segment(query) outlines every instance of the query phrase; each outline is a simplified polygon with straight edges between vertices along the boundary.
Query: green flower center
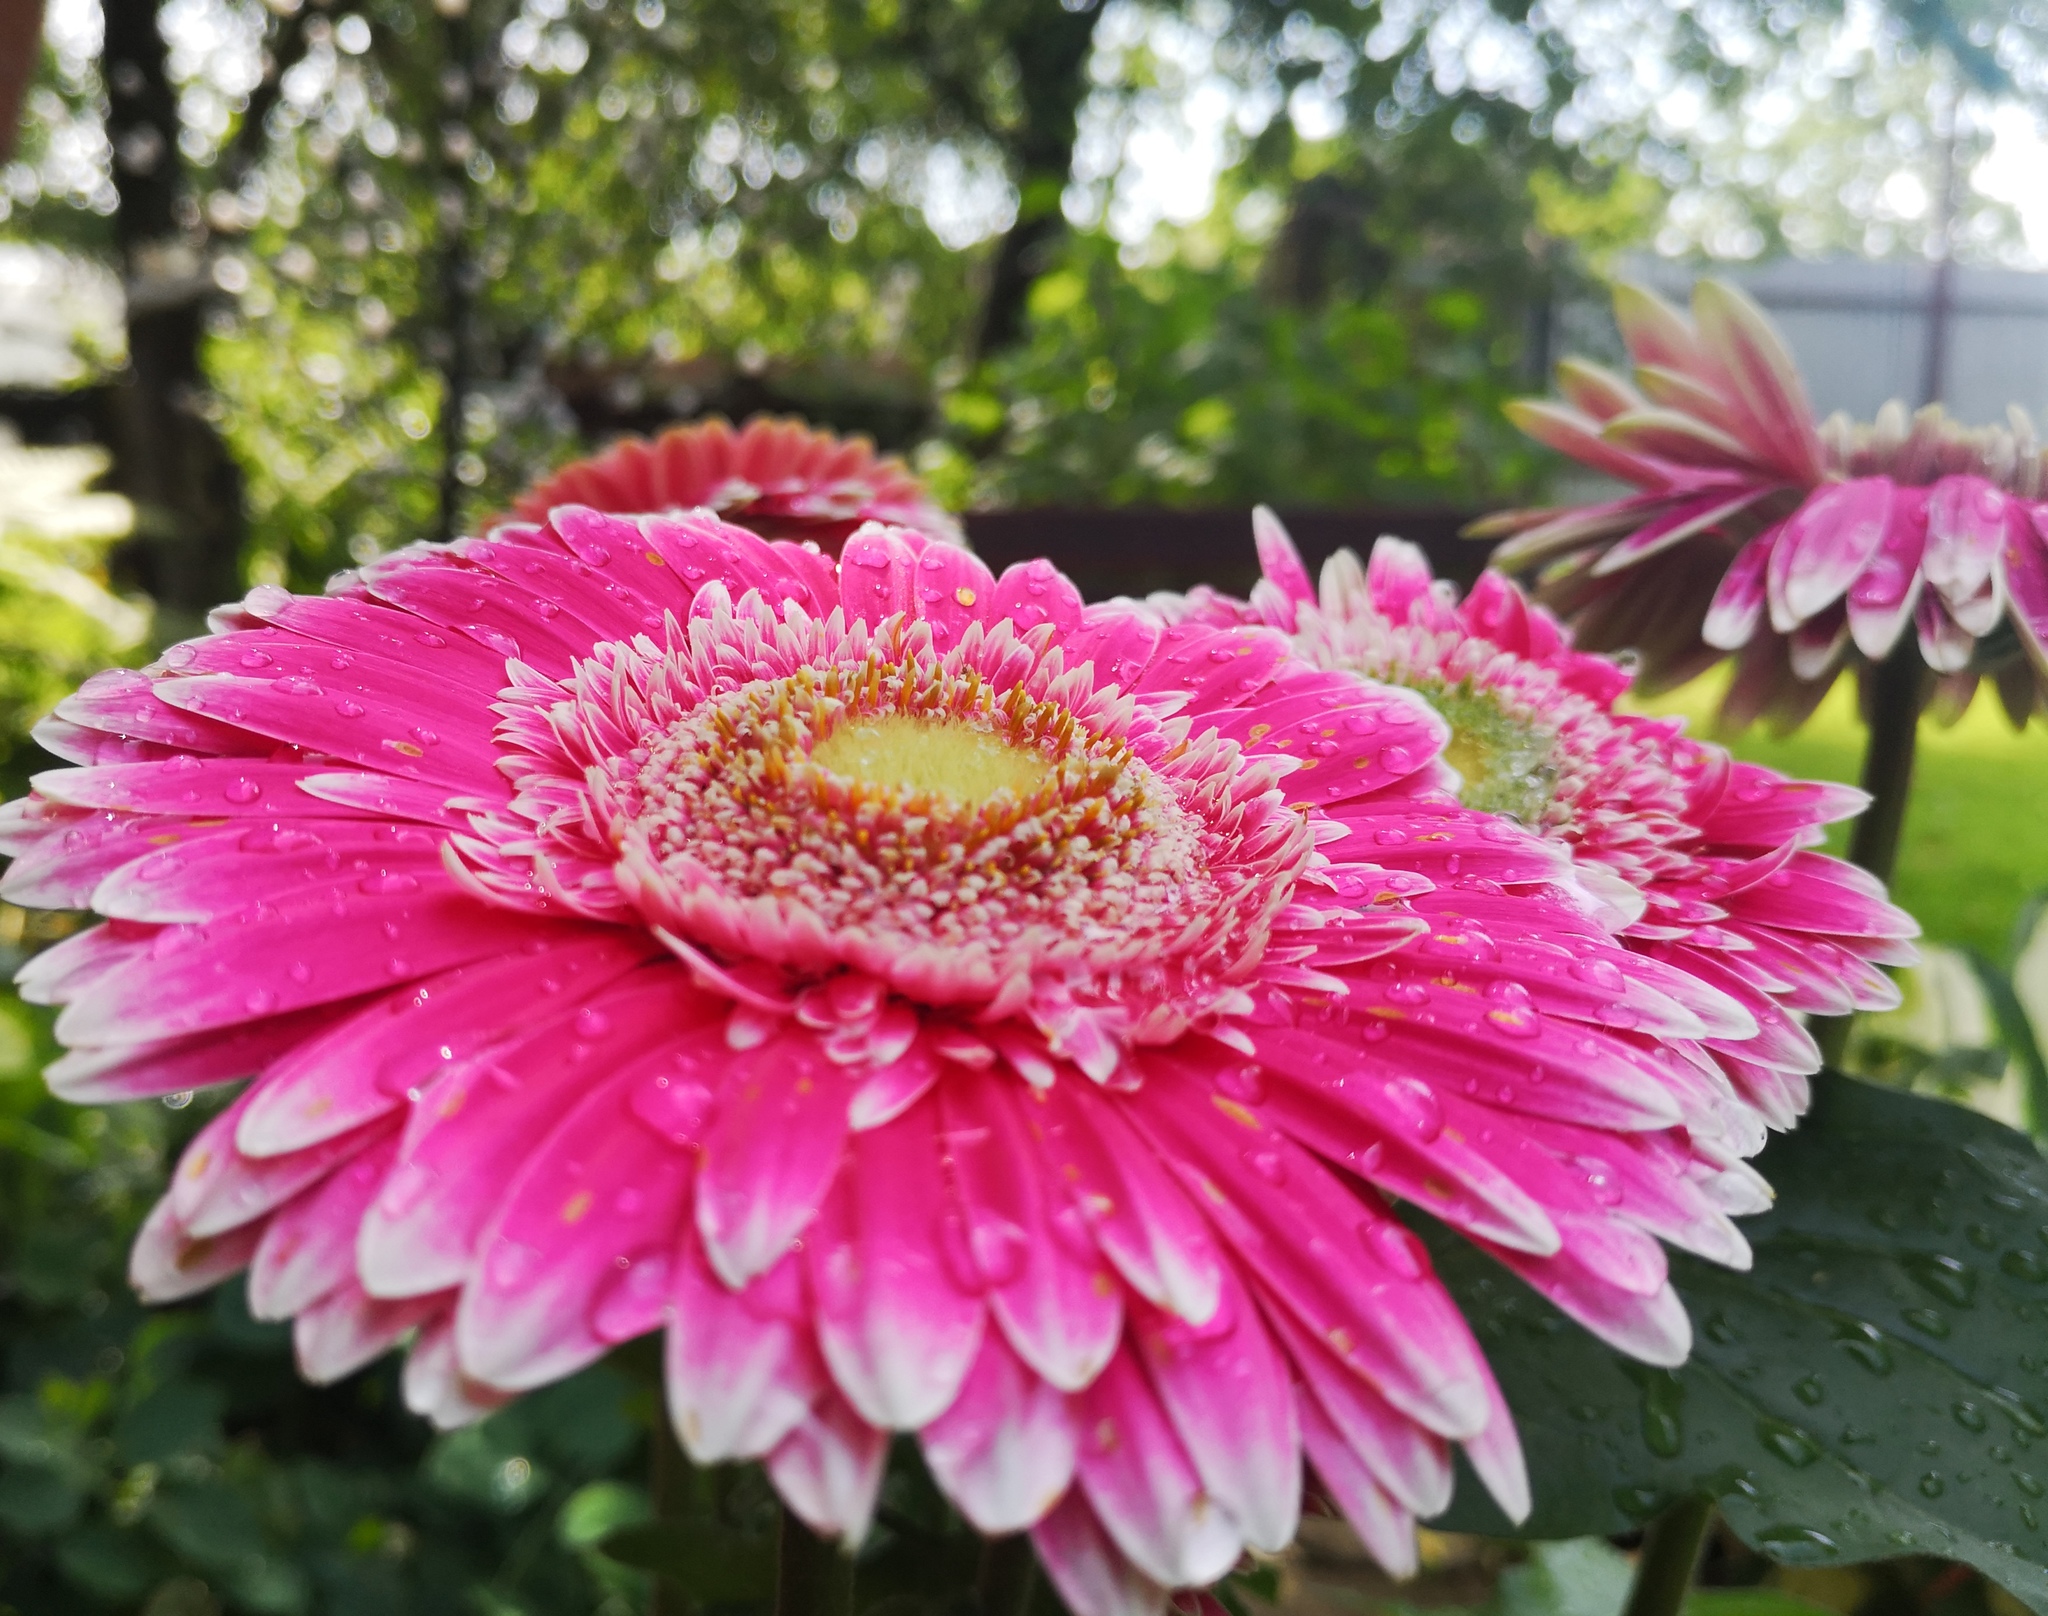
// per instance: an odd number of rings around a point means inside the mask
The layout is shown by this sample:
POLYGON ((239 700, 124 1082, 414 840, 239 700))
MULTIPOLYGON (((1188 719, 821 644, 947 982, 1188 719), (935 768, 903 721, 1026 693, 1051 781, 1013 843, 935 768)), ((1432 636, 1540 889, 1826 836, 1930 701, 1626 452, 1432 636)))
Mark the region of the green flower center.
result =
POLYGON ((1559 773, 1556 761, 1557 732, 1506 710, 1492 694, 1474 689, 1469 681, 1450 686, 1439 680, 1423 680, 1411 685, 1451 727, 1452 735, 1442 757, 1463 777, 1458 797, 1467 808, 1508 816, 1530 826, 1540 825, 1553 799, 1559 773))

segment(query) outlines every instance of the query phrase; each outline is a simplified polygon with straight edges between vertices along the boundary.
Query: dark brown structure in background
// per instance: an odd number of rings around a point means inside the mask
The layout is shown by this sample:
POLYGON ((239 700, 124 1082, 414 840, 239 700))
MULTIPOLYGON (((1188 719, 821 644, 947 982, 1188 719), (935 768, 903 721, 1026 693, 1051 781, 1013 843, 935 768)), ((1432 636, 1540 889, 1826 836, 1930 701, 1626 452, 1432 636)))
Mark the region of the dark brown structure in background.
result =
MULTIPOLYGON (((1201 581, 1242 596, 1258 575, 1248 508, 1049 508, 968 513, 965 522, 974 549, 995 569, 1035 556, 1045 556, 1075 581, 1089 599, 1188 588, 1201 581)), ((1364 557, 1380 534, 1394 534, 1424 548, 1437 574, 1465 587, 1480 575, 1489 547, 1458 538, 1458 530, 1477 513, 1441 508, 1372 507, 1281 510, 1282 518, 1313 571, 1335 550, 1348 546, 1364 557)))

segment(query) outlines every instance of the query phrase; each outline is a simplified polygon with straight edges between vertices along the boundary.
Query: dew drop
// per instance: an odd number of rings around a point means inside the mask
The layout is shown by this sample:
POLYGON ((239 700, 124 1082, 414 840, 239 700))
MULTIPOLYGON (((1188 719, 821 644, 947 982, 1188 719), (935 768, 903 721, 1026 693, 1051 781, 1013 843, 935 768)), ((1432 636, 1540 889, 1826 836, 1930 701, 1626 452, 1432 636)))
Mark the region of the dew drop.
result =
POLYGON ((227 801, 237 804, 246 804, 254 801, 262 795, 261 785, 244 777, 238 777, 223 786, 222 795, 227 801))
POLYGON ((1818 1457, 1819 1450, 1807 1435, 1788 1423, 1770 1418, 1759 1419, 1756 1425, 1757 1438, 1767 1451, 1793 1468, 1804 1468, 1818 1457))
POLYGON ((572 1024, 578 1038, 593 1039, 602 1036, 610 1030, 612 1025, 610 1018, 598 1009, 587 1007, 577 1013, 572 1024))

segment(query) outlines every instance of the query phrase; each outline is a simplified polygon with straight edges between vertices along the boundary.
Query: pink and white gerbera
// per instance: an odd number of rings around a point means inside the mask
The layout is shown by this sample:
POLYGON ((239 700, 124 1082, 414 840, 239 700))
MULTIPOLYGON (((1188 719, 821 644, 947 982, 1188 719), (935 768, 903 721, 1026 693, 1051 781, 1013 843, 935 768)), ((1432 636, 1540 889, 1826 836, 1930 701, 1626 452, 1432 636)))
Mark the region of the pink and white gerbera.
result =
POLYGON ((2016 408, 2008 426, 1966 429, 1932 405, 1911 415, 1895 400, 1866 425, 1839 414, 1818 426, 1792 356, 1762 310, 1730 284, 1700 280, 1688 316, 1639 286, 1617 285, 1614 313, 1633 366, 1626 377, 1579 358, 1558 365, 1559 399, 1514 401, 1508 414, 1530 435, 1633 491, 1589 506, 1506 512, 1475 526, 1474 533, 1510 536, 1493 557, 1506 570, 1544 567, 1543 596, 1562 610, 1585 645, 1637 651, 1651 680, 1668 686, 1733 652, 1738 666, 1723 711, 1738 724, 1767 713, 1797 722, 1809 714, 1852 654, 1878 663, 1909 635, 1948 707, 1959 711, 1987 674, 2016 722, 2024 722, 2048 684, 2048 468, 2031 422, 2016 408))
POLYGON ((614 514, 708 509, 769 539, 809 540, 831 554, 866 520, 897 524, 955 543, 963 542, 958 525, 899 458, 879 456, 865 437, 842 438, 793 418, 756 417, 737 430, 719 416, 667 430, 654 438, 624 437, 597 456, 566 464, 518 496, 512 514, 521 521, 542 522, 557 505, 578 504, 614 514))
POLYGON ((405 1342, 412 1406, 452 1425, 665 1324, 669 1411, 697 1461, 760 1458, 789 1506, 823 1533, 862 1534, 894 1431, 915 1432, 938 1483, 980 1530, 1028 1531, 1078 1616, 1145 1611, 1292 1537, 1305 1483, 1336 1503, 1390 1568, 1414 1565, 1413 1523, 1449 1501, 1455 1445, 1514 1517, 1529 1501, 1513 1424, 1467 1326, 1390 1201, 1408 1200, 1481 1244, 1612 1342, 1667 1365, 1690 1345, 1659 1238, 1735 1265, 1748 1254, 1727 1214, 1763 1204, 1708 1057, 1757 1029, 1730 991, 1608 937, 1558 845, 1454 800, 1444 724, 1417 696, 1309 665, 1268 626, 1167 624, 1131 605, 1090 607, 1043 561, 993 575, 965 550, 880 525, 854 533, 839 561, 696 514, 627 518, 561 506, 543 523, 387 557, 319 599, 261 587, 149 671, 100 674, 40 734, 70 760, 6 813, 10 900, 96 908, 107 920, 30 963, 23 992, 62 1007, 54 1089, 91 1104, 253 1077, 194 1139, 132 1257, 145 1296, 178 1298, 246 1267, 252 1309, 292 1320, 304 1372, 330 1380, 405 1342))
POLYGON ((1633 676, 1613 659, 1576 650, 1557 622, 1500 574, 1488 571, 1461 602, 1414 545, 1383 536, 1364 565, 1347 549, 1327 561, 1317 590, 1277 517, 1261 509, 1253 524, 1264 576, 1245 604, 1199 589, 1190 599, 1193 620, 1267 623, 1290 634, 1297 652, 1316 664, 1417 691, 1449 722, 1462 802, 1511 817, 1573 853, 1581 880, 1609 900, 1611 926, 1625 946, 1715 985, 1743 1004, 1762 1029, 1756 1039, 1713 1045, 1713 1059, 1757 1119, 1749 1135, 1760 1146, 1763 1124, 1788 1129, 1806 1107, 1820 1052, 1794 1014, 1837 1015, 1896 1007, 1900 993, 1879 966, 1912 963, 1918 924, 1887 900, 1883 884, 1859 868, 1815 851, 1826 824, 1859 813, 1869 799, 1848 785, 1792 780, 1683 734, 1683 719, 1636 716, 1616 710, 1633 676))

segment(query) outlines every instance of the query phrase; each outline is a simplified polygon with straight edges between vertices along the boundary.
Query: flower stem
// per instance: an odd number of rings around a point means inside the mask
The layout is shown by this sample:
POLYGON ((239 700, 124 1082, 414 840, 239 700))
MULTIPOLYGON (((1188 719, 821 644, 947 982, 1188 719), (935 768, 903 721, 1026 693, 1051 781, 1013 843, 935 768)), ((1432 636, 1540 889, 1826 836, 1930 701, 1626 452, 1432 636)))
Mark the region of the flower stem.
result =
MULTIPOLYGON (((1850 860, 1886 882, 1894 868, 1911 789, 1922 690, 1926 672, 1913 639, 1909 635, 1871 672, 1869 691, 1869 731, 1860 783, 1872 800, 1854 826, 1849 849, 1850 860)), ((1813 1030, 1828 1065, 1838 1064, 1846 1047, 1852 1016, 1842 1016, 1816 1021, 1813 1030)))
POLYGON ((854 1564, 851 1556, 835 1543, 819 1537, 784 1505, 781 1509, 778 1531, 777 1574, 773 1616, 852 1616, 854 1564))
POLYGON ((1017 1534, 987 1540, 982 1546, 976 1586, 981 1616, 1026 1616, 1033 1595, 1036 1563, 1029 1536, 1017 1534))
POLYGON ((1690 1496, 1669 1507, 1651 1523, 1645 1535, 1624 1616, 1680 1616, 1702 1549, 1714 1517, 1714 1502, 1706 1496, 1690 1496))

